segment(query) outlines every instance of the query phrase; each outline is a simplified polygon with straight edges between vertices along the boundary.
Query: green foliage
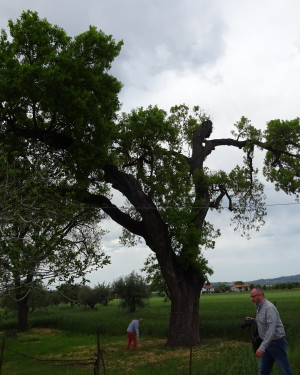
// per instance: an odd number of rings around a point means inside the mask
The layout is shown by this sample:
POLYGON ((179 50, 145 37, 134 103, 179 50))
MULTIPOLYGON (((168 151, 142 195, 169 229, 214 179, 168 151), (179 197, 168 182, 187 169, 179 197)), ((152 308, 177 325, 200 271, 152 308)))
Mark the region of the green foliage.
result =
POLYGON ((65 283, 66 284, 61 284, 58 288, 57 286, 57 291, 60 295, 61 296, 61 300, 65 303, 69 303, 72 305, 78 303, 79 298, 79 294, 81 287, 79 284, 65 283))
MULTIPOLYGON (((238 165, 231 172, 219 171, 211 171, 205 167, 192 169, 193 163, 198 164, 199 160, 192 161, 191 154, 198 158, 196 149, 201 146, 195 143, 194 134, 202 129, 201 124, 209 118, 196 106, 191 112, 186 105, 172 107, 169 115, 156 107, 150 106, 146 109, 141 108, 134 110, 128 115, 123 113, 119 121, 120 137, 115 147, 120 157, 120 167, 136 177, 146 193, 155 203, 163 220, 167 223, 173 250, 178 256, 178 260, 184 269, 190 266, 198 269, 205 275, 212 272, 203 256, 203 248, 214 248, 216 238, 220 235, 220 231, 207 221, 203 220, 209 207, 221 210, 228 204, 228 208, 233 212, 232 223, 243 235, 248 236, 252 229, 258 230, 260 226, 264 224, 264 217, 266 213, 264 202, 263 184, 258 180, 258 170, 253 167, 253 145, 261 141, 262 137, 261 131, 255 129, 247 118, 242 118, 240 122, 236 124, 237 132, 237 138, 247 138, 244 148, 246 155, 242 166, 238 165), (197 216, 202 217, 201 222, 198 222, 197 216)), ((132 237, 125 231, 124 243, 134 243, 132 237)), ((130 208, 129 212, 136 218, 140 220, 140 214, 130 208)), ((198 157, 203 157, 204 151, 198 157)))
POLYGON ((230 286, 227 284, 220 284, 217 288, 219 292, 223 293, 229 291, 230 291, 230 286))
MULTIPOLYGON (((9 36, 3 29, 0 38, 0 125, 1 146, 5 144, 5 151, 1 156, 1 179, 0 184, 2 203, 0 267, 1 287, 6 290, 14 288, 18 291, 15 300, 21 300, 34 284, 46 279, 51 283, 55 281, 71 281, 76 277, 84 278, 87 272, 109 263, 99 244, 103 232, 94 225, 102 218, 98 210, 91 208, 87 209, 81 204, 74 200, 74 192, 69 192, 72 185, 80 190, 95 180, 99 166, 109 159, 108 148, 115 133, 113 122, 119 103, 117 96, 121 88, 121 83, 107 73, 113 60, 119 54, 122 42, 116 43, 113 39, 94 27, 72 39, 60 27, 50 25, 46 19, 39 19, 37 12, 27 11, 15 22, 9 21, 9 36)), ((105 191, 105 186, 100 183, 93 185, 93 189, 105 191)))
POLYGON ((82 305, 86 305, 93 309, 94 309, 96 304, 98 301, 97 295, 94 290, 90 287, 86 285, 85 285, 80 288, 80 289, 78 297, 78 302, 82 305))
POLYGON ((201 128, 202 123, 211 117, 203 111, 201 109, 199 106, 194 106, 191 111, 187 105, 181 104, 183 105, 176 105, 171 107, 170 112, 169 121, 177 130, 178 135, 177 140, 179 147, 178 151, 182 151, 188 145, 191 149, 193 146, 193 134, 196 130, 201 128))
POLYGON ((266 214, 265 201, 265 195, 263 192, 263 184, 258 180, 257 176, 258 170, 250 172, 248 168, 243 168, 236 166, 229 174, 229 179, 230 181, 228 185, 232 191, 231 195, 235 197, 230 208, 234 214, 232 222, 235 224, 235 230, 239 229, 243 235, 249 236, 249 232, 253 229, 259 230, 260 226, 264 225, 264 218, 266 214))
POLYGON ((255 144, 259 148, 266 151, 263 171, 265 178, 275 184, 276 190, 282 190, 288 194, 295 194, 297 199, 299 198, 300 184, 299 186, 300 168, 300 158, 299 154, 300 136, 300 121, 298 117, 292 120, 272 120, 267 123, 267 129, 263 132, 254 128, 246 117, 242 117, 240 121, 235 124, 237 131, 232 133, 239 139, 242 138, 248 140, 244 145, 244 150, 247 154, 245 160, 248 166, 248 170, 252 171, 252 162, 255 144))
POLYGON ((0 287, 1 293, 7 293, 17 306, 19 314, 19 330, 27 330, 27 324, 28 308, 34 309, 41 304, 45 297, 43 293, 36 297, 36 288, 41 286, 42 281, 50 284, 56 281, 71 281, 76 277, 84 278, 87 272, 94 268, 98 268, 110 261, 99 247, 102 231, 95 224, 100 219, 97 210, 87 209, 73 200, 68 195, 62 196, 52 184, 52 175, 42 162, 35 158, 17 157, 3 152, 4 146, 1 151, 0 164, 0 198, 1 202, 0 215, 0 274, 1 280, 0 287))
POLYGON ((123 309, 127 309, 131 312, 135 312, 138 307, 144 307, 144 300, 149 297, 149 288, 144 278, 133 271, 132 273, 124 277, 121 277, 112 283, 112 289, 113 291, 121 300, 120 304, 123 309))
POLYGON ((25 286, 30 287, 33 282, 38 284, 44 279, 51 283, 56 280, 71 280, 75 277, 83 277, 89 267, 100 267, 107 263, 108 259, 99 247, 103 232, 94 225, 99 221, 100 217, 98 211, 90 209, 88 210, 69 196, 62 197, 59 191, 52 186, 52 174, 37 160, 25 158, 14 158, 2 152, 0 156, 0 196, 1 204, 0 213, 1 217, 0 254, 1 263, 0 272, 2 282, 1 286, 5 288, 25 286))
MULTIPOLYGON (((49 291, 43 286, 41 282, 36 282, 34 286, 33 286, 28 290, 28 294, 27 307, 30 314, 31 314, 37 309, 54 305, 57 305, 62 302, 62 298, 59 298, 61 295, 53 291, 49 291)), ((6 290, 4 294, 1 295, 0 306, 4 308, 8 311, 13 312, 18 310, 18 305, 16 299, 16 294, 15 290, 6 290)))
POLYGON ((252 125, 250 120, 243 116, 242 116, 240 120, 233 125, 236 129, 231 132, 238 140, 243 139, 249 140, 252 143, 260 141, 262 138, 262 134, 261 130, 257 129, 252 125))
POLYGON ((296 197, 299 198, 300 186, 300 158, 299 154, 300 134, 300 122, 299 118, 290 121, 276 120, 269 121, 265 133, 266 142, 270 145, 270 150, 266 153, 265 162, 265 166, 263 171, 268 180, 274 183, 277 190, 282 190, 288 194, 296 194, 296 197))
POLYGON ((166 112, 156 107, 149 106, 147 109, 140 108, 128 114, 123 113, 118 123, 119 129, 119 138, 116 146, 116 150, 119 155, 119 164, 126 170, 135 175, 142 184, 145 191, 155 202, 158 206, 162 208, 166 206, 166 198, 168 197, 169 205, 178 205, 181 203, 175 195, 186 188, 182 185, 182 179, 187 179, 188 169, 186 163, 182 163, 185 159, 174 153, 178 148, 178 130, 173 124, 168 121, 166 112), (175 183, 181 181, 179 186, 175 183), (174 169, 178 174, 174 175, 174 169), (177 191, 172 191, 175 187, 177 191))
MULTIPOLYGON (((15 23, 9 20, 10 39, 3 29, 0 40, 0 116, 2 124, 7 124, 10 130, 4 137, 9 137, 11 131, 29 138, 35 137, 58 150, 57 141, 61 147, 70 149, 70 154, 66 160, 64 153, 56 154, 57 159, 56 163, 63 159, 67 162, 73 161, 73 172, 84 180, 98 166, 108 159, 108 150, 114 131, 113 121, 116 112, 119 108, 119 102, 117 97, 122 85, 113 77, 107 73, 114 58, 119 54, 122 42, 117 43, 110 37, 92 27, 86 32, 72 39, 59 27, 50 25, 46 19, 40 19, 35 11, 23 12, 19 20, 15 23)), ((30 143, 25 146, 30 149, 30 143)))
MULTIPOLYGON (((197 120, 204 118, 196 106, 193 113, 195 118, 190 114, 187 106, 177 106, 172 108, 169 117, 166 112, 150 105, 147 109, 140 108, 128 114, 123 113, 118 124, 120 131, 118 141, 115 146, 116 152, 120 155, 119 166, 125 171, 134 175, 142 186, 144 191, 155 204, 163 220, 167 223, 173 250, 178 256, 178 261, 185 267, 191 266, 200 268, 202 273, 211 272, 201 254, 201 247, 214 247, 214 240, 219 234, 208 222, 204 222, 201 229, 195 226, 194 221, 196 210, 191 210, 192 206, 206 205, 206 202, 195 201, 193 184, 196 172, 192 175, 187 157, 182 152, 185 146, 185 138, 189 138, 195 129, 202 127, 197 120)), ((133 209, 129 209, 130 214, 139 221, 141 215, 133 209)), ((122 243, 134 243, 126 231, 122 243)), ((200 184, 205 181, 206 176, 202 174, 200 184)))
POLYGON ((150 288, 151 292, 159 293, 161 295, 165 296, 166 300, 171 299, 170 293, 166 283, 161 272, 161 270, 154 254, 150 254, 146 260, 144 264, 144 268, 140 271, 142 271, 146 272, 146 281, 150 288))
POLYGON ((85 285, 80 287, 80 289, 78 295, 78 302, 82 305, 86 305, 94 309, 96 304, 100 303, 101 304, 105 306, 107 306, 107 305, 112 297, 111 290, 110 286, 104 283, 102 284, 98 284, 96 287, 92 288, 89 286, 85 285))

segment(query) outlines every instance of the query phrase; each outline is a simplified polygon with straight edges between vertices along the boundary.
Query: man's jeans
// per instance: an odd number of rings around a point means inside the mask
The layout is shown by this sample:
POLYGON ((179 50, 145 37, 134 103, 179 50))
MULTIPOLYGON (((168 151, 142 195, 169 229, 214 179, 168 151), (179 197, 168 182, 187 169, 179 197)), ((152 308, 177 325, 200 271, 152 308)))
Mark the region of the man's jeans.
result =
POLYGON ((273 366, 274 360, 279 368, 282 375, 293 375, 291 370, 286 352, 287 342, 285 338, 280 338, 282 339, 275 340, 270 343, 260 360, 259 375, 270 375, 273 366))

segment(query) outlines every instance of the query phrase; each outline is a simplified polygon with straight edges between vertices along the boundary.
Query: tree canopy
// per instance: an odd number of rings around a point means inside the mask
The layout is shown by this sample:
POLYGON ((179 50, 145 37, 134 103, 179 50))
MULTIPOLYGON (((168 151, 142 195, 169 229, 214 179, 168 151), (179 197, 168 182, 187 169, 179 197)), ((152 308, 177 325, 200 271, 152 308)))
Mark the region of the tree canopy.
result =
POLYGON ((27 309, 26 304, 27 298, 42 282, 49 285, 55 282, 65 281, 70 282, 79 277, 85 279, 85 275, 93 269, 102 267, 110 261, 101 248, 101 239, 103 232, 98 225, 101 218, 99 210, 84 207, 81 203, 75 201, 69 196, 62 196, 52 182, 52 174, 36 160, 8 155, 4 152, 5 147, 3 144, 0 153, 0 260, 1 295, 6 293, 17 303, 19 310, 19 330, 26 330, 27 318, 27 309))
MULTIPOLYGON (((67 164, 73 174, 84 184, 84 175, 94 172, 110 158, 109 148, 115 129, 113 122, 116 118, 115 114, 120 105, 117 95, 122 87, 118 80, 107 73, 114 58, 119 54, 122 42, 115 43, 113 39, 94 27, 72 39, 60 27, 50 25, 46 19, 41 20, 36 12, 23 12, 16 24, 9 20, 10 39, 5 31, 1 31, 0 46, 0 81, 1 123, 5 122, 10 128, 9 133, 1 127, 7 138, 13 133, 15 142, 17 136, 29 139, 38 139, 41 156, 46 157, 48 151, 52 150, 53 165, 62 167, 63 162, 67 164), (61 150, 68 150, 67 154, 61 150), (79 148, 77 142, 81 144, 79 148)), ((33 147, 29 142, 25 142, 26 153, 35 153, 37 145, 33 147)))
POLYGON ((142 238, 155 255, 169 291, 172 304, 167 344, 171 346, 199 344, 199 303, 200 291, 211 271, 203 252, 204 248, 213 248, 220 231, 208 221, 207 215, 210 209, 221 213, 225 209, 231 212, 235 229, 246 235, 250 229, 258 230, 264 223, 266 213, 264 189, 260 174, 253 161, 256 148, 265 152, 263 173, 266 179, 288 194, 299 196, 299 144, 300 126, 299 119, 269 121, 265 131, 255 128, 247 118, 243 117, 237 122, 231 138, 213 139, 213 124, 209 117, 197 106, 191 109, 185 105, 173 106, 169 112, 156 106, 134 109, 129 113, 117 114, 120 107, 118 99, 121 83, 108 74, 111 63, 120 51, 122 42, 115 43, 114 39, 93 27, 86 32, 72 39, 59 28, 39 19, 36 13, 28 11, 15 23, 9 21, 11 40, 2 30, 0 60, 0 138, 13 150, 19 154, 34 155, 37 149, 40 157, 54 173, 53 180, 63 194, 72 192, 72 197, 87 205, 99 208, 124 228, 123 243, 134 244, 136 235, 142 238), (231 147, 242 151, 244 161, 230 171, 209 169, 207 162, 216 149, 221 149, 225 156, 231 147), (113 191, 121 192, 127 202, 125 207, 117 206, 112 199, 113 191))
POLYGON ((0 219, 0 234, 2 262, 0 267, 2 283, 9 285, 17 274, 20 279, 27 278, 30 274, 37 282, 47 278, 50 283, 55 280, 63 279, 69 281, 75 277, 84 274, 84 270, 93 265, 104 263, 108 261, 103 252, 98 250, 101 246, 101 238, 104 232, 95 225, 102 219, 98 209, 87 209, 81 204, 73 200, 71 196, 62 196, 59 191, 54 189, 51 179, 52 174, 46 174, 45 168, 36 162, 29 161, 23 158, 19 158, 10 163, 7 156, 0 152, 0 219), (68 269, 64 265, 68 263, 68 269))

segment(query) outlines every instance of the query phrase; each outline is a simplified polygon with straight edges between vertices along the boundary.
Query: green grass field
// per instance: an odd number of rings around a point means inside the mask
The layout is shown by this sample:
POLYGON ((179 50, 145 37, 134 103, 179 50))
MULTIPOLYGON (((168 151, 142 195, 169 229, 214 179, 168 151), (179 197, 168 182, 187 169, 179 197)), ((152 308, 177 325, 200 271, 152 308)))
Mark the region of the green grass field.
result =
MULTIPOLYGON (((201 345, 192 349, 186 348, 167 348, 165 344, 167 335, 170 303, 165 303, 162 298, 151 298, 147 306, 133 314, 120 309, 117 301, 113 301, 106 307, 100 306, 94 311, 79 307, 61 306, 38 310, 29 318, 30 330, 25 333, 18 333, 16 337, 6 338, 3 359, 2 374, 17 375, 53 374, 60 375, 94 374, 94 356, 97 350, 97 341, 96 330, 100 329, 100 340, 106 375, 132 374, 147 375, 153 374, 168 375, 188 374, 199 375, 252 375, 257 373, 258 361, 253 354, 248 330, 239 328, 246 316, 255 316, 255 310, 248 293, 230 294, 202 295, 200 301, 200 327, 201 345), (127 326, 130 319, 143 317, 144 321, 140 330, 143 347, 135 351, 125 352, 127 326)), ((300 290, 266 292, 266 297, 277 306, 285 326, 289 344, 288 353, 294 373, 294 375, 300 375, 300 290)), ((4 331, 15 326, 17 320, 12 316, 7 319, 1 318, 1 330, 4 331)), ((275 365, 272 375, 280 374, 275 365)), ((104 374, 104 369, 100 365, 100 374, 104 374)))

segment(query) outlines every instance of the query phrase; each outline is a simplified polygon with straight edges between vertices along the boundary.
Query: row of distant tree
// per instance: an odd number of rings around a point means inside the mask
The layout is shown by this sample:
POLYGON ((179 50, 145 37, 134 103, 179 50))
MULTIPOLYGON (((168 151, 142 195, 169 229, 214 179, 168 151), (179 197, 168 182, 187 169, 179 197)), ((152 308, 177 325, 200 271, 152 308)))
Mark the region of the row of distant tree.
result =
POLYGON ((272 285, 264 285, 261 287, 265 290, 276 289, 289 289, 298 288, 300 287, 300 283, 298 282, 289 282, 285 283, 280 283, 272 285))
MULTIPOLYGON (((260 286, 263 290, 282 289, 289 289, 298 288, 300 287, 300 283, 298 282, 289 282, 285 283, 282 283, 266 285, 260 285, 260 286)), ((218 285, 215 289, 215 292, 219 292, 222 293, 227 292, 231 290, 231 286, 228 284, 223 283, 223 284, 218 285)), ((256 286, 259 286, 252 283, 249 286, 249 290, 250 290, 256 286)), ((237 283, 240 284, 244 284, 241 282, 237 283)))
MULTIPOLYGON (((31 313, 39 308, 51 306, 57 306, 61 304, 79 305, 88 307, 94 309, 97 304, 108 305, 110 301, 117 298, 120 299, 120 306, 124 309, 134 312, 138 307, 142 308, 146 299, 150 296, 153 286, 149 285, 146 280, 139 274, 133 272, 126 276, 119 278, 111 284, 99 283, 93 287, 87 285, 73 284, 62 284, 54 290, 50 290, 41 284, 31 290, 28 300, 28 312, 31 313)), ((8 316, 9 311, 13 311, 17 310, 17 301, 8 294, 1 296, 0 304, 4 311, 4 316, 8 316)), ((300 282, 290 282, 271 285, 262 285, 263 290, 282 289, 291 289, 300 287, 300 282)), ((230 285, 224 283, 215 288, 215 293, 222 293, 230 291, 230 285)), ((250 284, 249 289, 252 289, 256 285, 250 284)))
MULTIPOLYGON (((72 306, 76 304, 94 309, 97 304, 107 305, 111 300, 116 298, 120 299, 120 303, 121 307, 133 312, 137 309, 135 308, 144 306, 144 300, 150 296, 150 289, 144 278, 133 271, 127 276, 119 278, 111 284, 102 283, 92 287, 87 285, 71 284, 64 284, 56 288, 56 290, 50 290, 41 284, 30 291, 28 302, 28 308, 31 313, 38 308, 58 305, 64 303, 72 306)), ((8 294, 1 296, 1 307, 7 310, 6 312, 17 309, 17 301, 8 294)))

